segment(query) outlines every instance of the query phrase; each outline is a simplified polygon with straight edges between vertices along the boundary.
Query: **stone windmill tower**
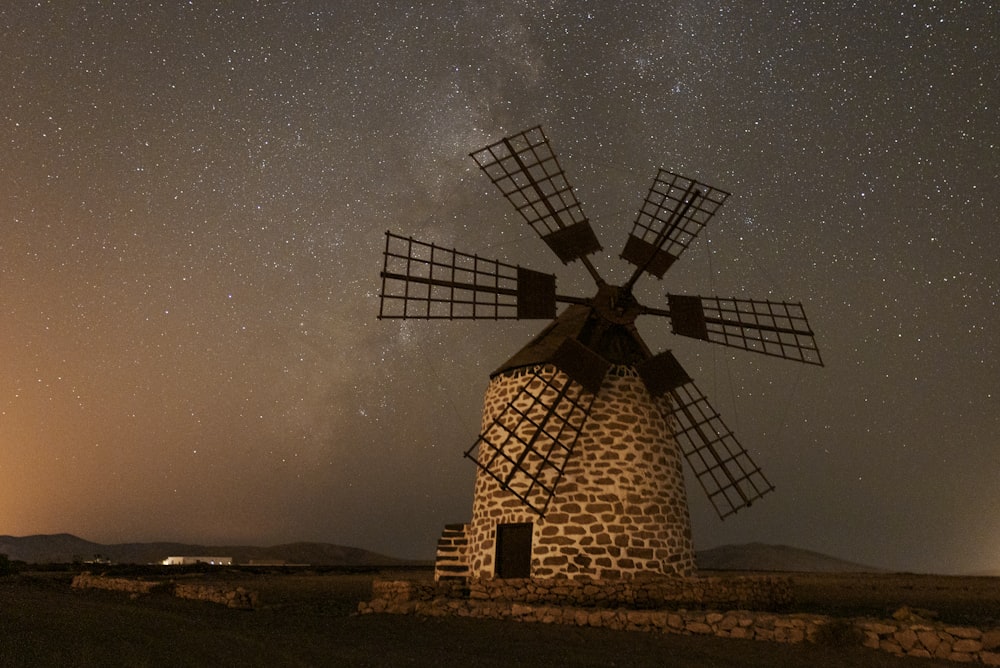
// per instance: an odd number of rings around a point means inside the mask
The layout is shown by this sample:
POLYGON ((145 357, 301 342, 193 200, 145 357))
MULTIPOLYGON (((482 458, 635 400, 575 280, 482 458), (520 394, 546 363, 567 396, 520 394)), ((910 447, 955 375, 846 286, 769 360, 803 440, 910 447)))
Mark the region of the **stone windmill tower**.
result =
POLYGON ((597 284, 590 298, 557 294, 555 276, 386 233, 380 318, 551 319, 541 333, 493 373, 484 401, 481 435, 465 454, 478 465, 471 522, 447 526, 439 543, 436 577, 556 577, 629 578, 640 574, 691 575, 695 567, 681 458, 685 460, 722 519, 774 489, 669 350, 653 355, 638 333, 634 322, 642 315, 668 318, 674 334, 811 364, 823 364, 800 303, 667 294, 667 307, 644 307, 631 292, 644 273, 661 278, 729 196, 726 192, 661 169, 646 196, 620 257, 636 266, 629 280, 618 287, 603 280, 588 256, 602 250, 540 126, 498 141, 470 155, 563 263, 580 262, 597 284))

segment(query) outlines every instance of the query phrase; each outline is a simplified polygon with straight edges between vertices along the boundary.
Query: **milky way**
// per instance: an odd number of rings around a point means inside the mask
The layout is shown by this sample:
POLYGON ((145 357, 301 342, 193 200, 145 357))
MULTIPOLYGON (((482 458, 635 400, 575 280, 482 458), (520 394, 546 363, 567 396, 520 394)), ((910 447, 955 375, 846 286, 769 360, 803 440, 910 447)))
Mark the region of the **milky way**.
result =
POLYGON ((680 339, 655 317, 638 323, 651 349, 671 348, 778 489, 744 513, 720 523, 694 483, 689 483, 696 548, 752 541, 793 545, 887 568, 949 572, 1000 569, 998 293, 998 9, 990 2, 947 3, 770 2, 758 10, 738 2, 259 2, 222 10, 209 3, 13 3, 0 14, 0 535, 69 532, 100 542, 163 540, 266 544, 313 539, 428 559, 444 523, 469 520, 475 467, 460 455, 476 440, 487 376, 542 326, 536 322, 437 322, 376 320, 384 230, 559 275, 560 292, 589 294, 589 277, 578 262, 562 266, 477 170, 468 152, 533 125, 543 124, 605 249, 592 260, 612 283, 632 269, 617 256, 657 167, 689 175, 734 194, 663 281, 643 280, 640 299, 652 306, 670 292, 803 301, 827 366, 809 367, 680 339))

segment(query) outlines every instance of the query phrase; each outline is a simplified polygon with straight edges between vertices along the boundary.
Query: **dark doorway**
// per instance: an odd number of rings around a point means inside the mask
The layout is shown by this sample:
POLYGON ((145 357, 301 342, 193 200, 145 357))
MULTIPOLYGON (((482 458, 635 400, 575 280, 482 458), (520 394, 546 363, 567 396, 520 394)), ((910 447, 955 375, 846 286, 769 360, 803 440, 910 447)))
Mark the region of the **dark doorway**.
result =
POLYGON ((532 531, 533 527, 531 523, 498 524, 497 530, 496 566, 495 575, 499 578, 530 578, 531 562, 532 531))

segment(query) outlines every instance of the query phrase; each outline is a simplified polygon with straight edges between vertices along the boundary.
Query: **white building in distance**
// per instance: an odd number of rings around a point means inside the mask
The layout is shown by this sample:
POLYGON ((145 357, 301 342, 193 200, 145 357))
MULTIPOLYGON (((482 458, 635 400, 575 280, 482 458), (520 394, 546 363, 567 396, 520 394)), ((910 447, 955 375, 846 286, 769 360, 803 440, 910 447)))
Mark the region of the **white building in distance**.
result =
POLYGON ((161 563, 164 565, 192 565, 196 564, 219 565, 231 566, 234 563, 232 557, 215 556, 169 556, 161 563))

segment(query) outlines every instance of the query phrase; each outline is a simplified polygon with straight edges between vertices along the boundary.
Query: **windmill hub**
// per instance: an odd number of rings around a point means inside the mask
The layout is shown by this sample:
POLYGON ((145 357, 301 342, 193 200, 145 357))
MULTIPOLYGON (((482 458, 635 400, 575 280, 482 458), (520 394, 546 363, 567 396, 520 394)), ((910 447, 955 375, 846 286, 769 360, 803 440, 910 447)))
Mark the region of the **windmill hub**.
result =
POLYGON ((544 319, 551 323, 493 373, 484 401, 482 432, 465 454, 478 465, 472 521, 447 527, 440 540, 434 577, 561 577, 622 578, 644 574, 689 575, 695 567, 681 457, 722 519, 748 506, 774 488, 669 350, 653 355, 634 325, 640 315, 669 320, 673 334, 809 364, 823 365, 801 303, 667 294, 666 308, 644 307, 631 291, 645 273, 662 279, 730 194, 683 176, 660 169, 640 209, 620 257, 635 266, 632 275, 622 286, 607 285, 589 258, 602 248, 541 128, 535 127, 471 153, 474 160, 563 264, 579 261, 598 285, 591 298, 556 293, 556 276, 387 233, 379 318, 474 319, 544 319))
POLYGON ((615 286, 603 283, 599 288, 592 301, 594 311, 599 317, 608 322, 618 325, 632 325, 638 316, 642 314, 642 307, 627 288, 620 286, 615 286))

